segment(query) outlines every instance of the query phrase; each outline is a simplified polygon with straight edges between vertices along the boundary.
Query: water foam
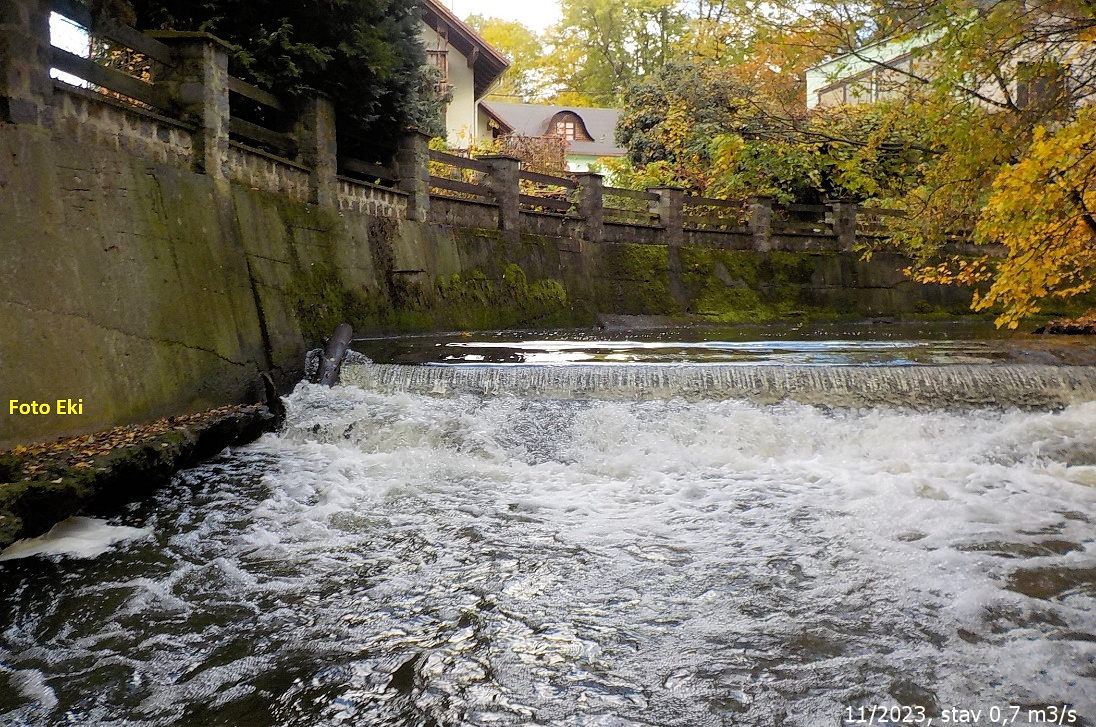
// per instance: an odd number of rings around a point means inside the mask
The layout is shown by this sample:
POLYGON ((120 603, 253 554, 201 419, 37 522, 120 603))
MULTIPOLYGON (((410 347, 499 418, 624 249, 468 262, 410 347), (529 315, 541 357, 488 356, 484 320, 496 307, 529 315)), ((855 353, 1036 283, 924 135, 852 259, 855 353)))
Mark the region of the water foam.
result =
POLYGON ((1077 403, 1055 412, 1002 409, 824 409, 788 401, 773 405, 723 398, 565 399, 473 394, 435 395, 302 385, 290 398, 287 430, 217 463, 186 473, 154 505, 163 551, 133 548, 65 573, 5 602, 0 624, 0 663, 41 671, 60 699, 56 707, 86 721, 156 724, 255 720, 271 724, 800 725, 834 724, 847 705, 918 701, 936 709, 1069 701, 1088 718, 1096 714, 1093 626, 1096 621, 1096 541, 1091 513, 1096 511, 1096 402, 1077 403))
POLYGON ((0 553, 0 561, 4 561, 41 555, 60 555, 84 559, 96 557, 108 551, 113 545, 122 541, 145 538, 152 534, 150 529, 111 525, 104 520, 85 517, 73 517, 55 525, 47 534, 34 538, 23 539, 14 543, 0 553))

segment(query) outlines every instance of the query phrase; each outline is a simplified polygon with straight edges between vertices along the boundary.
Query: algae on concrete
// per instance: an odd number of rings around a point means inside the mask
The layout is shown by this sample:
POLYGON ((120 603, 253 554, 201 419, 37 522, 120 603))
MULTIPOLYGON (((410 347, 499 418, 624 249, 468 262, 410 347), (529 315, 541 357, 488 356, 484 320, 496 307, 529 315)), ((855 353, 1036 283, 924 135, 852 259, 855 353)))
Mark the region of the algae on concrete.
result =
POLYGON ((665 246, 626 243, 601 245, 594 257, 594 300, 598 311, 632 315, 648 315, 679 316, 686 312, 672 299, 669 275, 669 249, 665 246))

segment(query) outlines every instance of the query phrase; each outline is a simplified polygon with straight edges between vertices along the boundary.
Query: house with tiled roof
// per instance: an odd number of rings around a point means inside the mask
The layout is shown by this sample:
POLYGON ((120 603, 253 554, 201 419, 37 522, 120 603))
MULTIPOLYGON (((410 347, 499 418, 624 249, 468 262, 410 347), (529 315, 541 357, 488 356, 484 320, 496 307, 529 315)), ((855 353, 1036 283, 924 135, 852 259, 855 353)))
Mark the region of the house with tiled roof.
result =
POLYGON ((591 164, 601 158, 625 156, 627 150, 616 143, 615 132, 621 113, 618 109, 577 107, 485 101, 480 103, 495 136, 514 135, 529 137, 559 136, 568 142, 566 157, 569 171, 588 171, 591 164))

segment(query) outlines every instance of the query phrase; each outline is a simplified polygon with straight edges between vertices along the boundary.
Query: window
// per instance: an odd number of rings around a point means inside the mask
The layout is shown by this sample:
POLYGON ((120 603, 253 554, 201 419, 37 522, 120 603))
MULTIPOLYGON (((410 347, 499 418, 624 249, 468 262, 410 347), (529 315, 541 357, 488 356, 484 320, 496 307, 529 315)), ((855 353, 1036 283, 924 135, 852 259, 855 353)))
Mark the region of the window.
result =
POLYGON ((574 140, 576 137, 576 125, 573 119, 568 119, 566 120, 558 120, 555 124, 555 134, 569 140, 574 140))
POLYGON ((450 93, 452 88, 449 83, 448 60, 448 50, 427 50, 427 57, 429 65, 437 70, 437 79, 434 90, 438 95, 443 97, 450 93))
POLYGON ((592 141, 581 118, 573 112, 564 111, 556 114, 551 120, 548 126, 548 133, 562 138, 568 141, 592 141))
POLYGON ((427 50, 427 56, 429 64, 438 70, 440 83, 447 83, 449 79, 448 66, 448 50, 427 50))
POLYGON ((1016 104, 1021 109, 1034 108, 1046 111, 1061 103, 1067 99, 1066 73, 1067 67, 1053 60, 1031 62, 1022 61, 1017 64, 1016 104))

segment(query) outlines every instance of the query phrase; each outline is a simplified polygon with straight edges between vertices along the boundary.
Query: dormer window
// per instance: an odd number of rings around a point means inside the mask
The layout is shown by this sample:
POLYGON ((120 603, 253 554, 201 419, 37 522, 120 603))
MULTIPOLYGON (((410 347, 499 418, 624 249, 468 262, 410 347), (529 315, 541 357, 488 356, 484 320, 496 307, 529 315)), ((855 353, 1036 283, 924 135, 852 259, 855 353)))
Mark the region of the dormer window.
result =
POLYGON ((569 140, 575 140, 576 136, 576 122, 571 119, 562 119, 555 122, 555 134, 569 140))
POLYGON ((549 125, 549 133, 570 141, 592 141, 580 117, 574 112, 565 111, 555 114, 549 125))

